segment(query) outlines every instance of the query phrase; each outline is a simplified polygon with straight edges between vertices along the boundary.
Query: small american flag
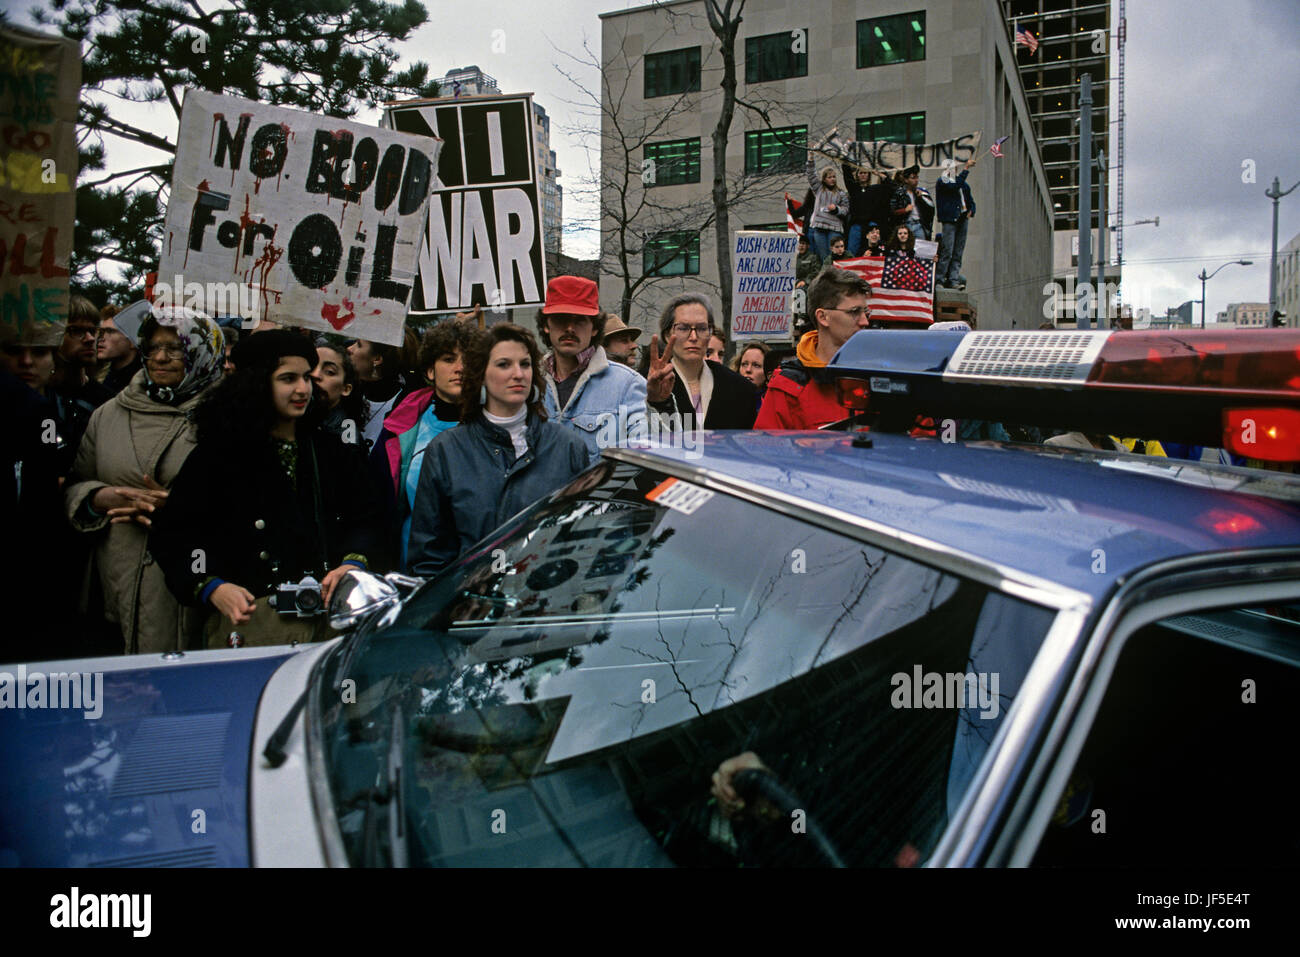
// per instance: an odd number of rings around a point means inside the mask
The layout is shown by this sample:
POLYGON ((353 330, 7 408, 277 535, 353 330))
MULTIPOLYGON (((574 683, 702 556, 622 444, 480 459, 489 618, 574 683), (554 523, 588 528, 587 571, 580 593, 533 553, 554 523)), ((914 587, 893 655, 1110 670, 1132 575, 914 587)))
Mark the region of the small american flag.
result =
POLYGON ((1038 39, 1026 29, 1017 29, 1015 36, 1015 45, 1027 47, 1031 55, 1035 53, 1039 45, 1038 39))
POLYGON ((785 195, 786 209, 786 217, 788 229, 798 235, 803 235, 803 208, 802 204, 793 200, 787 192, 785 195))
POLYGON ((914 258, 892 250, 883 257, 863 257, 838 261, 835 265, 864 277, 872 286, 873 293, 869 301, 872 320, 907 321, 929 326, 933 319, 933 264, 930 260, 914 258))
POLYGON ((1002 136, 993 143, 988 152, 995 157, 1003 157, 1002 144, 1010 137, 1008 136, 1002 136))

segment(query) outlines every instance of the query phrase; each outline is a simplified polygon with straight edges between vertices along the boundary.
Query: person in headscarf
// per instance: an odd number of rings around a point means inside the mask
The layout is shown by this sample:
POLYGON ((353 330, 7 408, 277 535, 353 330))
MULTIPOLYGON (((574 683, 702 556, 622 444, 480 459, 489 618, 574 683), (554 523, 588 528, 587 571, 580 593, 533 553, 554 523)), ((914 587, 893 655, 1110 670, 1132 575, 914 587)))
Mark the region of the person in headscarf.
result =
POLYGON ((327 411, 311 376, 321 359, 310 338, 279 328, 243 338, 234 357, 235 372, 224 380, 196 410, 197 448, 176 480, 166 509, 152 531, 151 549, 173 595, 184 604, 212 611, 204 627, 205 646, 276 644, 326 637, 329 632, 325 613, 333 589, 350 568, 366 569, 385 547, 378 502, 365 476, 365 464, 355 449, 319 426, 327 411))
MULTIPOLYGON (((64 506, 74 529, 97 538, 94 557, 106 620, 120 627, 125 653, 167 652, 196 646, 201 618, 178 603, 169 592, 159 567, 148 557, 149 533, 153 520, 167 505, 170 487, 197 442, 190 416, 208 387, 219 381, 224 353, 223 335, 213 319, 183 306, 155 310, 141 325, 139 340, 144 366, 119 394, 92 413, 64 493, 64 506)), ((83 611, 93 602, 89 580, 82 594, 83 611)))

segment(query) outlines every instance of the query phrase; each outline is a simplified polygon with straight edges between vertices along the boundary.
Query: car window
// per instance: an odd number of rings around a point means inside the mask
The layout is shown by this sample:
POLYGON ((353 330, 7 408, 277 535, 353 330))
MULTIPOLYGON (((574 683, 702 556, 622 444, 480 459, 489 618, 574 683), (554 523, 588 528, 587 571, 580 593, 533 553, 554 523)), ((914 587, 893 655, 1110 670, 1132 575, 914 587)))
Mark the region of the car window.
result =
POLYGON ((331 777, 346 814, 342 829, 356 860, 368 830, 384 836, 366 792, 401 764, 403 832, 412 863, 435 865, 790 865, 827 863, 827 848, 848 865, 913 865, 927 858, 985 753, 1054 617, 1051 611, 762 507, 636 466, 606 462, 553 501, 536 506, 409 601, 397 623, 376 636, 356 658, 357 701, 333 709, 331 777), (729 818, 710 793, 712 777, 724 760, 753 753, 781 792, 729 818), (393 749, 388 728, 401 728, 401 748, 393 749))
POLYGON ((1300 828, 1293 807, 1295 709, 1300 697, 1300 605, 1280 605, 1211 611, 1169 618, 1134 633, 1121 652, 1099 711, 1032 862, 1039 866, 1283 866, 1300 855, 1300 828))

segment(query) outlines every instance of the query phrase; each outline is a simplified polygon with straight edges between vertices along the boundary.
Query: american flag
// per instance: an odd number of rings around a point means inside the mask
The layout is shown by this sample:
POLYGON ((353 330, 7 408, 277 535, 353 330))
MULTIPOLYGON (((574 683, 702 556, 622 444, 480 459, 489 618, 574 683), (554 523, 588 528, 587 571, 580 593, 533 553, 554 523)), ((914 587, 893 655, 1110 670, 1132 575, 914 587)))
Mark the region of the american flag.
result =
POLYGON ((1039 44, 1038 39, 1026 29, 1018 29, 1015 34, 1015 45, 1027 47, 1032 56, 1036 51, 1039 44))
POLYGON ((799 235, 803 235, 803 207, 802 203, 796 202, 786 192, 785 196, 786 210, 786 219, 789 230, 799 235))
POLYGON ((990 154, 999 158, 1003 157, 1002 145, 1009 137, 1009 135, 1005 135, 996 140, 991 146, 989 150, 990 154))
POLYGON ((838 261, 835 265, 863 276, 871 284, 873 293, 870 299, 871 320, 908 321, 928 326, 933 320, 933 264, 931 260, 914 258, 896 251, 890 251, 883 257, 870 256, 838 261))

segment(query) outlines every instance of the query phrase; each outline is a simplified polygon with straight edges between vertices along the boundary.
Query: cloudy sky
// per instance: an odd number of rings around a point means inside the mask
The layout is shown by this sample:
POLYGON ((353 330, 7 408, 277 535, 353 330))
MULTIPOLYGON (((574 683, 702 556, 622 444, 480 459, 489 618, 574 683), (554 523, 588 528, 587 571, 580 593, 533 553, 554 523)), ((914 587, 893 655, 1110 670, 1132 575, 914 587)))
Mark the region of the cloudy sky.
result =
MULTIPOLYGON (((1284 190, 1300 179, 1300 28, 1294 0, 1131 0, 1128 5, 1125 222, 1159 215, 1160 227, 1140 226, 1125 230, 1125 301, 1163 313, 1164 308, 1201 295, 1197 272, 1237 258, 1254 260, 1255 265, 1226 267, 1207 286, 1207 315, 1211 318, 1230 301, 1266 301, 1272 206, 1263 193, 1276 175, 1284 190)), ((531 91, 552 116, 552 139, 566 192, 566 253, 586 257, 594 254, 595 235, 574 229, 580 218, 595 216, 594 205, 578 202, 576 193, 590 161, 568 129, 582 122, 575 88, 556 69, 560 64, 594 90, 597 75, 566 55, 582 56, 584 39, 594 51, 601 45, 599 13, 642 5, 624 0, 482 0, 470 4, 425 0, 431 21, 401 48, 406 57, 425 60, 439 77, 447 69, 475 64, 498 80, 504 92, 531 91)), ((1299 190, 1281 201, 1279 248, 1300 231, 1299 190)), ((110 159, 116 168, 131 168, 156 157, 110 142, 110 159)), ((169 109, 159 113, 158 122, 174 125, 169 109)))

